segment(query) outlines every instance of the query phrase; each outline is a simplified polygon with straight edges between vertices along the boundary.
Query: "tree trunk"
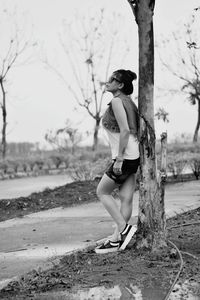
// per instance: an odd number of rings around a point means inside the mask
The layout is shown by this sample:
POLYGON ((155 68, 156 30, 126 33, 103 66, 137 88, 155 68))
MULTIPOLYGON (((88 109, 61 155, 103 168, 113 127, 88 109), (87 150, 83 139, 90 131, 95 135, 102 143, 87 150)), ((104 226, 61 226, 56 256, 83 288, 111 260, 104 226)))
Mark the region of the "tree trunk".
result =
MULTIPOLYGON (((165 132, 161 134, 161 165, 159 177, 160 193, 160 199, 161 211, 164 212, 165 212, 165 205, 164 201, 165 191, 165 184, 167 176, 167 133, 165 132)), ((165 231, 166 222, 165 213, 164 214, 163 225, 165 231)))
POLYGON ((6 139, 6 135, 7 119, 6 102, 6 94, 5 92, 3 83, 3 79, 1 79, 0 82, 2 93, 2 97, 3 99, 1 109, 2 107, 2 116, 3 120, 2 133, 2 139, 1 143, 2 147, 2 158, 5 159, 6 155, 6 148, 7 144, 6 139))
POLYGON ((139 249, 145 248, 154 251, 158 250, 166 245, 165 224, 164 195, 164 189, 157 177, 155 146, 156 139, 154 125, 154 105, 153 101, 154 79, 154 47, 153 24, 153 15, 155 0, 137 0, 135 1, 129 1, 129 3, 132 7, 138 26, 139 42, 139 97, 138 104, 140 119, 140 127, 139 131, 140 143, 140 170, 141 176, 139 196, 139 205, 138 226, 136 246, 139 249))
POLYGON ((97 148, 98 144, 98 135, 100 124, 101 119, 98 117, 96 117, 95 120, 95 126, 93 138, 93 145, 92 149, 94 152, 97 148))
POLYGON ((198 117, 196 126, 193 138, 193 142, 196 143, 198 140, 198 133, 200 126, 200 100, 197 100, 198 106, 198 117))

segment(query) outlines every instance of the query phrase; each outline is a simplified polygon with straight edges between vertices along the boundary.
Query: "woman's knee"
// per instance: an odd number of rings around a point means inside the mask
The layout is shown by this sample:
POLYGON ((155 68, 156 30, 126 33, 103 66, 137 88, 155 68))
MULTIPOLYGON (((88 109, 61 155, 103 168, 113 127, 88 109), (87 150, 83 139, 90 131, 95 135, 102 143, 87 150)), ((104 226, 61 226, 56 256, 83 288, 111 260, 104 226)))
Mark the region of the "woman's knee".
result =
POLYGON ((107 195, 108 195, 112 194, 101 185, 98 185, 96 191, 97 196, 100 200, 102 198, 100 197, 107 195))
POLYGON ((115 184, 111 179, 104 175, 100 182, 99 183, 96 190, 97 197, 99 198, 104 195, 111 195, 112 192, 115 186, 115 184))
POLYGON ((103 195, 105 194, 104 188, 105 190, 104 186, 101 181, 100 181, 97 187, 96 192, 98 198, 99 198, 103 195))
POLYGON ((98 198, 100 198, 102 194, 102 190, 100 186, 98 185, 96 190, 96 194, 98 198))

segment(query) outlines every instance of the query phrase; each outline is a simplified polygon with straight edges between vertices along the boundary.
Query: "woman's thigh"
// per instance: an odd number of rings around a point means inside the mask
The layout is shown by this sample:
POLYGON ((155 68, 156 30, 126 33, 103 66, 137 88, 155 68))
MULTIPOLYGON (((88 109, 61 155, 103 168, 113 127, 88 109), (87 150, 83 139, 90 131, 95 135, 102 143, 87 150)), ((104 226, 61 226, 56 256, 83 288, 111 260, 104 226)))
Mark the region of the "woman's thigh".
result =
POLYGON ((97 187, 97 196, 100 195, 110 195, 112 192, 117 186, 117 184, 110 178, 105 174, 104 174, 99 183, 97 187))

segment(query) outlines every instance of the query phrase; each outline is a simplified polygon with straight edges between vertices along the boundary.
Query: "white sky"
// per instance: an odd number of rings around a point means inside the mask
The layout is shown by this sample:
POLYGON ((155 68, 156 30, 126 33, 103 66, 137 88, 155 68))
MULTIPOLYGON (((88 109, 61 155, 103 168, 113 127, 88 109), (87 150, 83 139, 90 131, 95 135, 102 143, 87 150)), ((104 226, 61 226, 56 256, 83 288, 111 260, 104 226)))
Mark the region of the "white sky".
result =
MULTIPOLYGON (((9 78, 8 100, 8 141, 17 141, 44 142, 44 135, 48 129, 56 129, 63 126, 67 118, 82 122, 80 127, 92 131, 94 124, 91 118, 85 113, 77 113, 74 109, 76 102, 63 84, 59 81, 55 75, 45 68, 40 61, 35 60, 32 64, 22 66, 14 69, 9 78)), ((58 34, 61 30, 61 23, 63 19, 68 19, 77 11, 85 13, 92 8, 104 7, 110 13, 116 11, 125 17, 128 28, 132 26, 133 30, 131 34, 136 43, 131 45, 132 49, 136 54, 138 49, 137 40, 137 27, 133 19, 131 10, 126 0, 75 0, 71 1, 67 0, 9 0, 1 1, 1 12, 4 7, 10 8, 17 7, 18 12, 26 12, 28 16, 28 20, 33 26, 33 33, 34 39, 43 45, 43 49, 52 57, 57 53, 59 47, 58 34)), ((157 0, 154 15, 154 25, 155 39, 162 34, 164 36, 178 28, 179 24, 191 14, 194 8, 199 6, 199 0, 157 0)), ((177 97, 168 96, 167 98, 161 99, 155 99, 155 108, 161 106, 165 108, 169 113, 170 122, 167 126, 168 136, 172 139, 176 134, 185 133, 193 133, 196 124, 197 112, 196 106, 192 106, 182 97, 177 97)), ((130 64, 124 66, 137 71, 137 55, 131 57, 130 64)), ((167 81, 168 77, 165 73, 159 70, 155 70, 155 76, 156 80, 160 78, 167 81)), ((162 131, 167 127, 160 121, 156 122, 157 136, 162 131)), ((8 34, 6 28, 2 33, 8 34)))

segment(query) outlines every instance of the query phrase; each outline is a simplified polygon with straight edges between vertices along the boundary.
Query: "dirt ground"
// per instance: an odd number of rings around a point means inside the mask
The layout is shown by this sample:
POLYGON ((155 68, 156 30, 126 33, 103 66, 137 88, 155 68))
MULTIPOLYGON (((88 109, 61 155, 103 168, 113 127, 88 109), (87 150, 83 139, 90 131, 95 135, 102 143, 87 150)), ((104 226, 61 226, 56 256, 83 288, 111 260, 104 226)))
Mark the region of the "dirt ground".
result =
MULTIPOLYGON (((53 265, 51 269, 45 270, 34 270, 22 277, 19 281, 13 282, 0 291, 0 299, 40 299, 39 294, 49 291, 59 291, 66 290, 71 291, 75 289, 88 288, 99 286, 111 287, 117 284, 118 285, 128 286, 130 282, 140 287, 146 287, 159 286, 165 295, 169 291, 180 269, 182 263, 179 254, 172 245, 168 243, 169 247, 159 255, 151 254, 147 252, 138 252, 132 247, 133 242, 126 251, 109 254, 96 255, 93 248, 91 248, 65 256, 60 260, 59 264, 53 265)), ((95 190, 97 182, 77 182, 51 190, 47 190, 42 193, 33 194, 27 198, 21 198, 14 200, 6 200, 0 201, 0 220, 2 221, 6 219, 53 207, 74 205, 89 201, 93 201, 96 199, 95 190)), ((183 263, 183 268, 177 281, 181 284, 187 280, 192 283, 196 282, 200 284, 200 206, 199 208, 176 216, 167 220, 167 239, 176 245, 181 252, 183 263)), ((193 291, 195 295, 200 297, 200 288, 196 287, 193 291)), ((183 297, 179 299, 188 299, 183 297)))

